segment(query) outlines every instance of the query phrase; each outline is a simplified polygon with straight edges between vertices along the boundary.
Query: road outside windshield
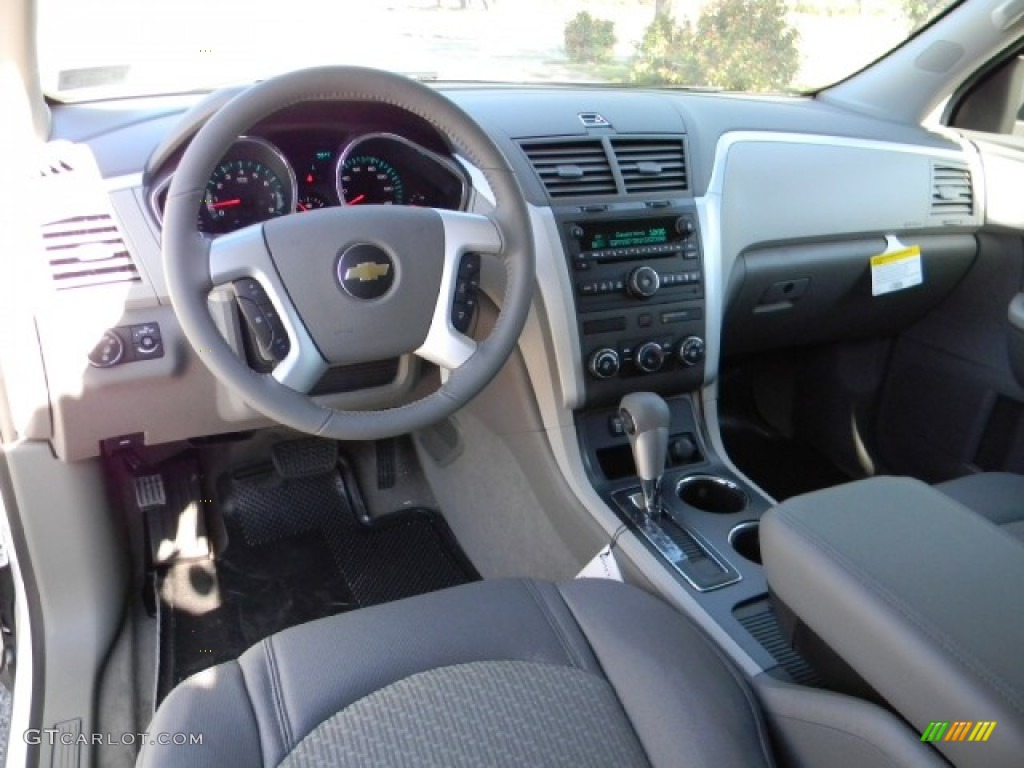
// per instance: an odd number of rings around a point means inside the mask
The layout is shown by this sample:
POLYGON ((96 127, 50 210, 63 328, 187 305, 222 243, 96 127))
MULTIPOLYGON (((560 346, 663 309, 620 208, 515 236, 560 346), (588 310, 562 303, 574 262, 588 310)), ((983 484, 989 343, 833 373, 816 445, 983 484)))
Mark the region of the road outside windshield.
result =
POLYGON ((740 91, 806 91, 835 82, 883 55, 952 4, 954 0, 307 0, 40 0, 39 47, 44 89, 56 98, 75 100, 121 95, 170 93, 250 82, 292 69, 323 64, 357 64, 384 68, 441 81, 551 82, 686 86, 740 91))

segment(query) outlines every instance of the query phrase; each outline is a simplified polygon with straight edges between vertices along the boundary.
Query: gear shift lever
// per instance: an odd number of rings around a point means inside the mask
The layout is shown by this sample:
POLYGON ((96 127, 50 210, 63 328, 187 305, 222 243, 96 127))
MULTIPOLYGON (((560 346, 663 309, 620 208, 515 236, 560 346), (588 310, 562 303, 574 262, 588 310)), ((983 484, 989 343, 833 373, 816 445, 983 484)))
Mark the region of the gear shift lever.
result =
POLYGON ((629 440, 642 489, 646 514, 653 519, 662 515, 661 484, 666 462, 669 435, 670 413, 667 403, 658 395, 647 391, 627 394, 620 402, 619 414, 629 440))

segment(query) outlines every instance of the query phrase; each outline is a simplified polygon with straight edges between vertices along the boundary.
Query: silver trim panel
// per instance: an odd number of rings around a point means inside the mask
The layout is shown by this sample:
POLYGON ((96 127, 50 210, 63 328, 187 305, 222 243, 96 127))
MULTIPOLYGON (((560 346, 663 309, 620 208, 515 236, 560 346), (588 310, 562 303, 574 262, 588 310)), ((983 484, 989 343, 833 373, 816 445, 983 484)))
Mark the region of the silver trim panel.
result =
POLYGON ((209 252, 209 269, 212 282, 216 286, 247 277, 254 278, 260 282, 278 313, 291 341, 289 353, 273 370, 272 375, 278 382, 298 392, 307 393, 316 385, 328 367, 295 309, 279 276, 265 243, 262 225, 258 224, 228 233, 211 240, 209 252))
POLYGON ((693 540, 700 550, 725 573, 734 573, 735 577, 710 586, 698 584, 685 568, 690 559, 676 542, 646 512, 642 493, 626 491, 613 494, 617 505, 642 535, 658 552, 679 576, 683 578, 692 588, 701 593, 711 592, 740 582, 743 576, 721 555, 716 551, 704 537, 678 520, 670 505, 663 506, 663 515, 693 540), (628 499, 628 503, 623 503, 623 498, 628 499))
POLYGON ((436 364, 443 369, 454 370, 466 363, 476 350, 476 342, 455 329, 451 321, 451 310, 455 295, 458 268, 461 257, 468 252, 487 254, 501 254, 502 243, 499 231, 493 221, 487 216, 434 209, 441 218, 444 229, 444 261, 438 298, 427 335, 423 343, 413 354, 436 364))

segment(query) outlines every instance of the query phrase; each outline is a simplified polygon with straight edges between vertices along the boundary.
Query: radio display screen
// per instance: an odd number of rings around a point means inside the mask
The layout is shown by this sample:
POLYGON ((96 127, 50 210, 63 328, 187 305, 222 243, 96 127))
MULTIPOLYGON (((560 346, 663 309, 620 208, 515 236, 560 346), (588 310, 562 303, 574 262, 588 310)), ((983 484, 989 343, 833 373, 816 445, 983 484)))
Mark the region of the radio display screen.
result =
POLYGON ((590 222, 581 224, 584 234, 581 240, 581 249, 589 251, 595 251, 642 246, 668 244, 675 233, 675 219, 670 217, 624 221, 590 222))

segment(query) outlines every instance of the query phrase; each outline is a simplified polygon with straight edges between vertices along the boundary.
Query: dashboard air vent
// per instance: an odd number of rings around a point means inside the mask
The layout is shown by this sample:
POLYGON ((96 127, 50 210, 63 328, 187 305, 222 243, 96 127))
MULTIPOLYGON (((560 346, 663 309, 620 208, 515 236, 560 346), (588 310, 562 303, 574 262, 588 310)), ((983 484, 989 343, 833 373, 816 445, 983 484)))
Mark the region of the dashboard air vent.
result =
POLYGON ((141 281, 140 276, 115 219, 108 195, 103 186, 99 170, 88 147, 62 142, 55 142, 47 147, 40 166, 39 190, 38 199, 43 200, 40 223, 43 246, 50 276, 56 289, 63 290, 97 285, 141 281))
POLYGON ((603 144, 598 140, 566 140, 562 141, 527 141, 520 143, 523 149, 551 198, 584 197, 616 194, 617 190, 614 177, 603 144))
POLYGON ((51 275, 57 290, 63 290, 101 284, 140 281, 139 273, 111 215, 106 212, 90 215, 83 215, 43 224, 42 235, 51 275))
POLYGON ((684 139, 679 138, 615 138, 611 143, 623 180, 627 194, 658 192, 688 191, 688 182, 684 139))
POLYGON ((933 215, 948 216, 970 216, 973 212, 973 193, 971 175, 967 167, 959 165, 943 165, 935 164, 932 170, 932 186, 931 211, 933 215))

